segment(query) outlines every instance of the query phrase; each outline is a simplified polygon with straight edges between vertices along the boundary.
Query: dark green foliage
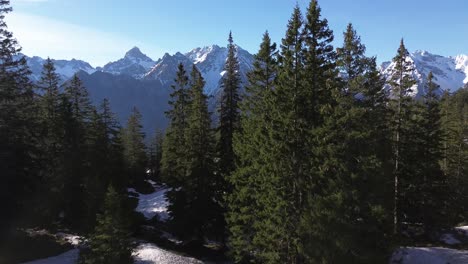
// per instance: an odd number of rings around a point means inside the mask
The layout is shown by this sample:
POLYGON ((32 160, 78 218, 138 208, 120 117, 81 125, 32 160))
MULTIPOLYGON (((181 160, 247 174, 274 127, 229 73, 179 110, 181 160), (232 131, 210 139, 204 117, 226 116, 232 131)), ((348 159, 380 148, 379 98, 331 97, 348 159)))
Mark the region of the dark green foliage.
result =
POLYGON ((466 176, 468 172, 468 145, 466 142, 468 135, 468 89, 465 85, 465 88, 459 90, 452 95, 445 93, 443 99, 441 107, 442 111, 443 151, 442 167, 444 175, 448 181, 451 195, 448 198, 449 205, 454 209, 451 213, 453 221, 457 223, 468 219, 467 210, 468 194, 468 182, 466 176))
POLYGON ((315 225, 323 227, 329 234, 322 234, 325 238, 323 242, 325 248, 313 255, 317 260, 321 258, 332 263, 343 263, 348 261, 354 263, 374 263, 383 262, 387 247, 386 242, 389 230, 385 228, 385 220, 389 216, 385 207, 385 201, 390 196, 385 196, 386 184, 386 162, 388 158, 389 146, 388 132, 386 128, 388 112, 386 105, 387 100, 383 87, 385 82, 379 75, 374 58, 366 58, 365 53, 365 47, 350 24, 344 34, 344 42, 342 48, 338 48, 337 64, 342 76, 342 83, 340 92, 333 95, 337 104, 330 115, 325 116, 325 121, 318 133, 323 138, 321 151, 316 156, 325 155, 324 161, 320 162, 324 165, 323 176, 322 197, 312 203, 319 208, 315 214, 317 218, 315 225))
POLYGON ((225 73, 222 79, 222 92, 219 110, 219 116, 220 116, 218 129, 219 135, 218 145, 219 165, 219 170, 223 176, 227 177, 234 168, 235 157, 233 149, 233 135, 239 128, 240 115, 239 104, 241 99, 239 92, 240 87, 239 64, 236 53, 236 47, 233 42, 232 33, 230 32, 228 40, 228 54, 224 68, 225 73))
POLYGON ((142 131, 141 119, 141 115, 135 107, 132 111, 132 113, 128 119, 126 127, 122 129, 122 137, 123 153, 124 161, 129 183, 133 185, 137 185, 141 183, 146 177, 147 156, 145 142, 144 144, 145 135, 142 131))
POLYGON ((41 137, 39 143, 41 151, 41 176, 42 184, 40 184, 38 192, 43 193, 37 201, 37 214, 43 216, 40 219, 46 223, 52 223, 58 215, 62 205, 60 197, 64 196, 62 185, 64 181, 63 174, 63 168, 64 138, 65 136, 63 126, 64 126, 62 108, 63 98, 59 91, 59 77, 55 71, 55 67, 49 58, 44 65, 41 78, 37 86, 40 96, 37 101, 39 113, 38 117, 41 137))
POLYGON ((129 224, 126 220, 128 216, 125 214, 122 196, 111 185, 107 190, 104 204, 103 213, 98 216, 97 224, 93 234, 89 237, 89 249, 83 251, 80 257, 80 263, 87 264, 105 264, 107 263, 112 264, 119 263, 117 264, 133 263, 132 254, 132 246, 128 229, 129 224))
POLYGON ((24 57, 18 56, 21 49, 13 35, 7 28, 4 16, 12 10, 7 0, 1 0, 0 5, 0 147, 0 179, 2 183, 0 189, 0 205, 3 217, 0 221, 0 227, 4 227, 13 218, 25 213, 22 208, 25 199, 33 199, 32 194, 37 178, 37 166, 35 157, 37 153, 34 146, 35 142, 35 131, 36 126, 34 97, 32 84, 28 78, 29 70, 24 57))
POLYGON ((256 232, 264 226, 264 221, 267 216, 265 211, 261 211, 262 207, 256 203, 267 203, 269 198, 263 191, 269 189, 263 188, 269 185, 269 180, 262 170, 262 150, 268 142, 267 127, 270 121, 268 109, 268 101, 271 97, 277 70, 277 55, 276 44, 272 43, 267 31, 263 36, 263 40, 254 62, 254 69, 248 74, 249 84, 246 88, 247 95, 241 105, 241 131, 234 136, 234 147, 235 155, 239 157, 236 169, 230 177, 229 181, 233 188, 233 192, 228 197, 229 210, 227 216, 227 221, 230 233, 229 242, 234 259, 238 262, 243 262, 253 257, 254 250, 257 246, 256 232))
POLYGON ((447 224, 447 211, 446 204, 448 196, 448 187, 446 179, 443 174, 440 161, 442 160, 443 150, 442 142, 443 137, 441 112, 440 103, 440 99, 437 93, 438 86, 434 82, 434 78, 431 71, 427 77, 426 89, 420 111, 421 118, 419 126, 420 126, 418 137, 419 141, 417 145, 419 151, 418 155, 419 163, 418 179, 416 183, 418 190, 417 198, 420 205, 412 210, 419 212, 418 222, 423 223, 426 231, 432 231, 444 224, 447 224))
POLYGON ((408 212, 409 208, 402 209, 402 206, 408 204, 402 202, 403 197, 408 194, 409 189, 405 188, 410 186, 410 179, 414 173, 412 165, 416 165, 414 153, 411 149, 416 143, 411 141, 415 139, 416 122, 414 122, 417 117, 415 114, 415 103, 412 99, 410 94, 412 86, 416 84, 412 76, 412 65, 407 59, 409 53, 404 45, 403 39, 401 41, 400 46, 393 60, 395 66, 389 83, 392 89, 390 104, 392 112, 391 126, 393 139, 392 140, 393 156, 394 200, 393 218, 394 234, 398 234, 401 230, 401 223, 406 219, 401 219, 404 214, 408 212))
POLYGON ((173 90, 169 104, 171 108, 166 114, 170 120, 170 124, 167 129, 165 138, 163 142, 163 152, 161 166, 163 180, 171 186, 176 186, 181 183, 179 178, 184 176, 186 172, 184 161, 186 145, 185 129, 188 125, 187 120, 188 110, 190 99, 187 87, 188 83, 188 79, 183 64, 179 64, 175 83, 172 87, 173 90))
MULTIPOLYGON (((177 235, 185 240, 203 243, 206 236, 218 236, 223 232, 222 227, 219 223, 223 220, 219 203, 215 198, 215 189, 220 181, 215 178, 214 155, 214 136, 211 127, 211 120, 207 104, 207 96, 202 93, 205 83, 198 69, 194 65, 191 75, 188 91, 176 91, 179 95, 173 104, 174 108, 169 112, 182 118, 174 118, 171 124, 171 129, 165 140, 175 140, 177 135, 183 135, 182 141, 183 145, 173 146, 164 150, 163 155, 167 158, 172 154, 165 151, 178 151, 179 155, 174 166, 181 169, 180 174, 164 176, 176 178, 168 181, 169 186, 173 188, 167 195, 170 204, 168 208, 171 218, 171 223, 177 235), (187 123, 187 127, 179 126, 182 121, 187 123), (187 112, 182 114, 182 109, 187 112)), ((179 67, 180 76, 175 81, 183 80, 179 88, 184 90, 185 81, 183 68, 179 67)))
POLYGON ((75 75, 65 86, 61 111, 62 111, 64 127, 64 135, 63 168, 64 179, 62 192, 66 195, 64 200, 63 198, 65 222, 74 227, 81 227, 82 223, 79 219, 84 217, 85 210, 83 202, 84 196, 83 184, 85 180, 85 176, 90 171, 87 163, 88 143, 88 129, 90 124, 93 111, 86 88, 82 84, 81 80, 75 75))

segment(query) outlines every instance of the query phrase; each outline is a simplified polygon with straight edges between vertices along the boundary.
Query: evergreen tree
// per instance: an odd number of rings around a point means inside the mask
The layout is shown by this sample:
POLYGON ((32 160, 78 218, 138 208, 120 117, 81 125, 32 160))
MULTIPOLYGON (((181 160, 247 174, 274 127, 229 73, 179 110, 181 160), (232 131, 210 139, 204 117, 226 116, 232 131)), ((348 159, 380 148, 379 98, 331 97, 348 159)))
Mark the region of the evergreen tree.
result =
POLYGON ((119 263, 117 264, 133 263, 132 254, 132 245, 130 239, 130 234, 128 230, 128 223, 126 219, 127 216, 123 208, 123 200, 120 194, 111 186, 108 187, 106 195, 103 213, 98 216, 98 222, 94 232, 89 239, 89 250, 83 252, 80 257, 80 263, 87 264, 105 264, 107 263, 111 264, 119 263))
MULTIPOLYGON (((301 31, 303 24, 302 16, 299 7, 296 7, 289 21, 286 36, 282 41, 277 77, 271 99, 265 101, 267 102, 265 113, 269 113, 269 125, 264 126, 266 138, 259 150, 261 154, 258 158, 259 166, 257 178, 261 180, 262 190, 261 196, 256 200, 259 216, 255 224, 255 231, 253 239, 253 249, 250 253, 260 263, 293 263, 298 260, 298 248, 300 244, 298 232, 298 227, 302 210, 301 206, 298 201, 300 196, 299 181, 300 177, 306 173, 303 169, 307 165, 303 161, 308 154, 303 153, 309 151, 308 136, 304 120, 300 113, 305 106, 298 101, 303 100, 304 87, 301 81, 303 76, 303 40, 301 36, 301 31)), ((250 173, 247 169, 245 173, 250 173)))
POLYGON ((389 83, 392 89, 392 97, 390 102, 393 114, 391 124, 393 136, 393 158, 394 166, 393 170, 394 184, 394 201, 393 218, 394 234, 398 234, 401 230, 400 225, 402 221, 402 216, 401 199, 404 194, 402 186, 404 186, 403 180, 407 180, 411 176, 409 168, 411 160, 416 157, 411 157, 411 152, 408 148, 412 146, 410 140, 415 138, 411 134, 411 119, 414 114, 414 102, 410 95, 410 90, 415 83, 412 74, 412 67, 411 62, 407 60, 408 52, 402 39, 396 57, 392 58, 395 66, 389 83))
POLYGON ((146 151, 146 147, 144 142, 145 138, 145 134, 142 130, 141 119, 142 117, 140 113, 137 108, 133 108, 132 113, 128 119, 126 127, 122 131, 122 136, 123 150, 124 160, 129 182, 131 184, 134 186, 138 186, 142 183, 146 176, 147 156, 146 151))
MULTIPOLYGON (((384 152, 389 143, 386 134, 386 100, 383 87, 384 81, 379 75, 374 58, 366 58, 365 53, 365 46, 361 43, 360 38, 350 24, 344 34, 344 42, 342 47, 337 49, 337 64, 342 76, 341 91, 333 96, 337 103, 330 115, 325 117, 325 122, 320 133, 325 133, 323 144, 328 146, 320 151, 325 154, 324 163, 329 168, 329 172, 324 174, 326 181, 322 188, 326 188, 322 198, 323 208, 317 210, 319 219, 324 216, 323 222, 317 221, 326 230, 335 230, 324 235, 325 241, 321 243, 327 248, 315 254, 315 258, 321 258, 333 263, 343 263, 348 261, 355 263, 374 263, 384 261, 386 247, 385 240, 386 230, 382 228, 384 221, 387 217, 382 194, 385 189, 385 162, 388 157, 377 154, 384 152)), ((322 204, 316 201, 315 205, 322 204)))
POLYGON ((262 222, 259 218, 266 218, 260 214, 261 208, 256 203, 261 199, 268 199, 260 192, 268 183, 268 179, 262 173, 262 165, 261 157, 264 146, 267 142, 266 128, 269 123, 268 101, 271 97, 277 70, 277 53, 276 44, 272 42, 267 31, 263 37, 259 52, 255 55, 254 69, 248 73, 249 84, 246 88, 246 94, 241 106, 241 131, 234 136, 234 151, 239 160, 235 170, 229 180, 234 189, 228 198, 229 208, 227 216, 227 222, 230 234, 229 242, 233 257, 238 262, 245 262, 252 257, 255 248, 254 239, 256 230, 262 227, 262 222))
POLYGON ((170 121, 170 125, 167 129, 165 138, 163 142, 163 152, 161 164, 161 169, 163 180, 170 186, 176 187, 181 184, 181 179, 186 175, 185 160, 186 141, 185 131, 188 125, 187 117, 190 100, 187 87, 188 85, 188 79, 183 64, 179 64, 176 78, 175 79, 175 85, 172 86, 173 92, 171 93, 169 102, 170 110, 166 114, 170 121))
POLYGON ((43 182, 39 186, 41 192, 44 199, 38 199, 37 213, 43 216, 45 221, 49 223, 53 222, 58 215, 60 209, 63 193, 63 183, 65 179, 63 177, 63 163, 64 139, 63 118, 61 110, 62 96, 59 91, 59 83, 60 79, 56 71, 52 60, 48 59, 44 65, 42 74, 37 86, 39 90, 40 97, 37 101, 39 113, 39 123, 41 139, 39 143, 42 151, 41 156, 41 177, 43 182))
POLYGON ((21 49, 17 41, 7 27, 5 20, 5 15, 12 11, 9 1, 4 0, 0 2, 0 147, 0 179, 2 183, 0 189, 0 205, 4 217, 0 221, 0 229, 17 215, 24 213, 22 207, 26 199, 33 199, 32 192, 37 182, 36 172, 36 158, 37 152, 35 148, 36 138, 35 112, 33 87, 28 77, 30 71, 26 63, 25 57, 20 55, 21 49))
POLYGON ((62 97, 61 110, 64 126, 64 151, 63 155, 64 163, 64 167, 63 194, 65 199, 63 199, 64 207, 63 211, 66 223, 74 227, 82 227, 83 223, 79 220, 85 215, 85 208, 82 202, 84 198, 84 191, 83 186, 86 176, 89 172, 88 147, 89 142, 88 137, 88 131, 94 109, 92 106, 86 89, 76 74, 72 79, 65 84, 64 93, 62 97))
POLYGON ((418 155, 420 160, 418 165, 420 169, 419 190, 420 194, 417 195, 420 201, 419 210, 421 214, 420 218, 425 227, 426 231, 432 231, 436 227, 440 227, 446 217, 446 213, 445 202, 448 200, 444 192, 447 188, 446 182, 444 178, 440 162, 443 156, 442 147, 443 137, 441 123, 441 115, 440 102, 437 93, 439 86, 434 83, 434 77, 431 71, 427 77, 426 88, 426 92, 424 96, 421 115, 421 126, 419 139, 421 143, 417 145, 421 148, 421 155, 418 155))
POLYGON ((468 182, 464 176, 468 170, 468 146, 465 142, 468 137, 468 90, 466 86, 451 95, 447 92, 444 94, 442 107, 443 153, 442 165, 444 176, 448 181, 450 193, 451 194, 448 198, 448 202, 453 210, 450 218, 453 222, 457 223, 468 220, 467 210, 468 192, 468 182))
POLYGON ((186 133, 187 153, 187 176, 182 188, 185 191, 188 198, 186 210, 184 213, 185 222, 184 227, 195 238, 199 241, 203 241, 204 235, 210 234, 223 236, 223 217, 219 201, 215 200, 215 193, 216 183, 220 180, 215 180, 214 167, 214 139, 211 127, 211 119, 208 110, 207 97, 203 92, 205 82, 201 74, 194 65, 191 73, 190 94, 191 102, 189 108, 188 121, 188 125, 186 133))
POLYGON ((88 128, 87 147, 88 172, 85 176, 83 185, 85 198, 84 201, 86 205, 86 214, 83 220, 86 224, 86 229, 89 230, 95 226, 96 215, 99 211, 100 207, 103 203, 107 186, 111 184, 120 188, 124 188, 126 183, 124 178, 121 145, 118 133, 120 128, 113 114, 110 109, 109 101, 105 98, 97 110, 92 110, 91 121, 88 128))
POLYGON ((240 118, 239 103, 241 99, 239 93, 240 85, 239 64, 238 59, 236 54, 237 48, 234 44, 232 36, 232 32, 230 32, 228 40, 228 55, 224 67, 225 73, 222 80, 222 92, 219 111, 219 116, 220 116, 218 129, 219 133, 218 149, 219 161, 219 169, 221 174, 226 178, 233 171, 235 163, 235 158, 233 148, 233 136, 236 130, 237 132, 240 126, 239 122, 240 118))

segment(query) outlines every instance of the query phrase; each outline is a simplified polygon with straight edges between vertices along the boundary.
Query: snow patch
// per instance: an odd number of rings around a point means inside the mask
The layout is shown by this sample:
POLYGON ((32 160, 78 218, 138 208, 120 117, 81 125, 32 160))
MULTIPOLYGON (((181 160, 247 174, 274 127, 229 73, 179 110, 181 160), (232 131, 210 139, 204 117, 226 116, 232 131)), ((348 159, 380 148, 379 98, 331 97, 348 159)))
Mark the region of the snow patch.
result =
POLYGON ((448 264, 446 263, 455 264, 464 264, 468 263, 468 251, 462 250, 458 250, 446 248, 439 247, 427 248, 407 247, 409 248, 401 248, 396 251, 393 255, 390 261, 390 264, 448 264))
POLYGON ((455 238, 453 234, 443 234, 440 239, 440 241, 448 245, 456 245, 462 243, 456 238, 455 238))
MULTIPOLYGON (((136 190, 132 188, 127 189, 129 192, 137 194, 139 200, 138 205, 135 211, 142 213, 147 220, 151 219, 158 214, 159 220, 163 221, 167 221, 169 217, 168 210, 167 212, 168 202, 166 198, 166 194, 171 188, 160 187, 156 187, 156 191, 150 194, 143 194, 136 192, 136 190)), ((155 182, 149 182, 155 185, 155 182)))
POLYGON ((135 260, 135 264, 195 264, 204 263, 193 258, 181 256, 176 254, 159 248, 155 245, 150 243, 146 243, 138 246, 135 250, 133 254, 135 260))
POLYGON ((78 261, 79 255, 79 251, 78 249, 75 249, 68 251, 60 255, 48 258, 33 261, 24 263, 22 264, 76 264, 78 261))

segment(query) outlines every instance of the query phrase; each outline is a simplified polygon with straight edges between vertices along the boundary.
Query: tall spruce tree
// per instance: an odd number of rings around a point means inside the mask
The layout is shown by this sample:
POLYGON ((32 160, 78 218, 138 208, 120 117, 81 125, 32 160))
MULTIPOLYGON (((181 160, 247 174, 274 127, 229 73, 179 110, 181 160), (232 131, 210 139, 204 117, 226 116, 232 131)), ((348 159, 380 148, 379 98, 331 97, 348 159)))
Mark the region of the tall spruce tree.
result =
POLYGON ((0 221, 0 228, 9 223, 16 216, 25 213, 22 208, 25 200, 32 199, 33 190, 37 182, 35 157, 37 153, 34 146, 36 137, 35 112, 33 86, 28 76, 30 72, 25 57, 20 54, 21 48, 12 33, 8 29, 5 20, 5 15, 12 11, 9 0, 1 0, 0 5, 0 147, 0 180, 2 184, 0 188, 0 205, 4 217, 0 221))
POLYGON ((83 188, 84 190, 84 200, 86 207, 86 214, 82 221, 85 222, 85 230, 90 231, 95 226, 96 216, 103 204, 107 187, 110 184, 119 188, 124 188, 126 183, 124 177, 124 169, 122 155, 122 148, 118 133, 120 128, 113 114, 110 109, 109 101, 105 98, 97 110, 92 110, 91 121, 88 127, 87 138, 87 149, 88 171, 84 178, 83 188))
POLYGON ((254 68, 248 75, 249 83, 246 89, 246 94, 241 106, 241 130, 234 136, 234 151, 238 159, 236 168, 229 180, 233 188, 232 192, 228 198, 229 209, 226 218, 229 230, 229 243, 235 262, 245 262, 254 258, 255 246, 255 234, 257 230, 263 227, 262 219, 268 218, 267 212, 259 205, 260 201, 267 202, 268 196, 262 191, 268 185, 269 177, 262 173, 262 155, 266 154, 261 152, 268 143, 267 128, 271 121, 269 117, 268 106, 277 73, 277 53, 276 44, 272 42, 267 31, 263 36, 259 52, 255 55, 254 68))
POLYGON ((240 87, 239 62, 237 56, 237 48, 233 42, 232 33, 230 31, 228 41, 228 55, 224 67, 225 73, 222 80, 222 93, 220 101, 219 114, 219 124, 218 128, 219 134, 218 148, 219 156, 219 169, 221 174, 226 178, 232 172, 235 166, 235 158, 233 148, 233 135, 239 128, 240 113, 239 106, 240 100, 241 100, 239 91, 240 87))
POLYGON ((434 77, 431 71, 427 76, 426 88, 421 113, 420 136, 419 136, 421 152, 419 156, 420 161, 418 165, 420 167, 419 192, 420 201, 419 208, 421 221, 424 225, 426 232, 432 231, 437 227, 443 226, 444 220, 447 216, 447 212, 445 207, 447 200, 447 193, 444 192, 447 190, 447 183, 443 174, 440 162, 442 160, 443 150, 442 146, 443 140, 443 134, 441 124, 441 113, 439 96, 437 95, 438 85, 434 83, 434 77))
POLYGON ((44 64, 42 74, 37 86, 39 97, 37 101, 39 113, 38 119, 39 123, 41 139, 39 143, 42 151, 41 157, 41 176, 43 183, 39 185, 42 199, 37 199, 38 203, 37 208, 37 213, 43 216, 45 222, 52 223, 58 215, 61 205, 60 203, 64 194, 62 186, 65 179, 63 177, 63 160, 64 144, 63 113, 61 112, 62 96, 59 91, 59 84, 60 78, 51 59, 47 59, 46 63, 44 64))
POLYGON ((219 201, 216 200, 216 182, 220 181, 215 179, 214 167, 215 143, 213 132, 211 126, 211 119, 209 111, 208 113, 207 97, 203 92, 205 82, 200 72, 194 64, 191 72, 190 91, 191 102, 189 107, 188 120, 188 125, 186 133, 187 153, 187 177, 182 188, 187 193, 188 201, 188 209, 184 212, 185 218, 189 222, 184 226, 191 229, 189 231, 195 239, 201 242, 206 235, 217 235, 222 237, 224 232, 223 216, 219 201))
POLYGON ((146 150, 146 146, 144 142, 145 138, 145 135, 142 129, 141 121, 142 117, 140 113, 136 107, 133 107, 132 113, 128 119, 126 127, 122 131, 122 138, 124 161, 128 178, 128 182, 132 185, 138 188, 143 182, 146 177, 147 155, 146 150))
POLYGON ((262 197, 257 200, 260 215, 255 224, 256 228, 253 239, 253 250, 250 252, 259 263, 293 263, 298 261, 298 249, 300 245, 298 229, 302 209, 299 201, 301 190, 298 184, 303 173, 306 165, 303 161, 309 152, 308 138, 304 120, 300 114, 305 105, 300 103, 304 94, 304 87, 301 81, 303 76, 303 40, 301 34, 303 21, 300 9, 296 6, 289 21, 286 36, 282 41, 277 77, 271 99, 267 101, 266 110, 269 114, 270 124, 264 127, 267 137, 266 144, 262 144, 259 160, 258 179, 262 179, 262 197))
POLYGON ((465 142, 468 137, 468 90, 466 85, 465 88, 459 90, 451 95, 447 92, 444 94, 442 107, 443 153, 442 166, 445 178, 447 179, 449 184, 450 196, 448 202, 451 206, 452 210, 450 219, 455 223, 468 220, 467 212, 468 190, 468 182, 464 176, 468 171, 468 146, 465 142))
POLYGON ((337 104, 331 115, 327 116, 323 129, 326 131, 327 147, 323 152, 327 153, 326 162, 330 168, 332 173, 326 175, 329 185, 325 195, 327 203, 325 208, 327 216, 325 223, 326 230, 336 230, 328 236, 328 244, 327 249, 331 250, 326 257, 330 262, 340 263, 349 261, 355 263, 374 263, 384 261, 386 248, 385 241, 385 235, 389 233, 381 228, 387 216, 382 197, 382 192, 385 188, 385 157, 377 154, 386 150, 382 146, 389 145, 383 129, 386 125, 385 94, 383 90, 384 81, 379 75, 374 58, 365 57, 365 47, 350 23, 344 33, 344 42, 342 47, 337 49, 337 64, 341 74, 342 82, 340 92, 334 95, 337 104))
POLYGON ((175 85, 171 86, 173 90, 171 94, 169 103, 170 109, 166 114, 170 121, 163 143, 163 152, 161 164, 161 169, 163 180, 170 186, 177 188, 180 184, 180 179, 186 175, 185 163, 183 162, 186 148, 185 138, 185 131, 188 125, 187 121, 188 111, 190 100, 187 86, 189 81, 184 68, 183 64, 179 64, 177 74, 174 81, 175 85))
POLYGON ((401 198, 404 195, 402 190, 403 178, 411 177, 407 170, 409 163, 412 158, 409 148, 411 143, 409 142, 412 137, 411 132, 411 119, 414 113, 414 102, 410 95, 410 88, 416 83, 412 76, 412 64, 407 58, 409 54, 402 39, 397 54, 393 59, 395 66, 389 83, 392 89, 391 101, 390 101, 393 114, 391 123, 393 138, 393 158, 394 166, 393 170, 394 186, 394 199, 393 218, 394 234, 399 234, 402 220, 401 198))
POLYGON ((71 80, 65 84, 64 93, 62 97, 61 110, 63 118, 64 128, 64 150, 63 154, 64 162, 64 175, 66 175, 63 181, 64 205, 65 220, 66 224, 76 227, 81 227, 83 223, 80 220, 83 216, 85 212, 84 204, 82 202, 84 195, 83 185, 85 178, 89 171, 88 160, 88 131, 94 109, 91 103, 86 89, 77 75, 74 75, 71 80))

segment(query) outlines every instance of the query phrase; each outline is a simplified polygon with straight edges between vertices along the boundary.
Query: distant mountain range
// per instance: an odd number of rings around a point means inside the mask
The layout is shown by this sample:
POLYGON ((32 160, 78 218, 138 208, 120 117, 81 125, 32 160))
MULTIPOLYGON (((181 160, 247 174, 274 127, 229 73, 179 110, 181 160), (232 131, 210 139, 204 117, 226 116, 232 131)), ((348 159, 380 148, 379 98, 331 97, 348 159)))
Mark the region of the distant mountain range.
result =
MULTIPOLYGON (((196 65, 201 72, 206 81, 205 92, 211 99, 210 105, 213 112, 216 100, 219 95, 222 77, 224 73, 224 65, 227 55, 227 48, 213 45, 200 48, 196 48, 184 54, 179 52, 172 55, 167 53, 161 58, 155 61, 135 47, 130 50, 120 59, 114 62, 110 62, 102 67, 93 68, 89 63, 78 60, 54 60, 57 72, 65 82, 77 72, 90 92, 93 102, 98 103, 105 98, 109 98, 113 111, 118 115, 120 122, 124 125, 131 109, 136 106, 143 115, 143 124, 147 133, 153 133, 154 129, 167 127, 167 121, 163 112, 167 110, 167 102, 169 98, 170 88, 174 81, 179 62, 185 65, 188 74, 190 72, 192 65, 196 65)), ((444 90, 455 91, 468 82, 468 55, 460 55, 453 57, 445 57, 433 54, 426 51, 416 51, 406 58, 413 63, 413 77, 419 82, 413 88, 412 94, 417 97, 424 94, 424 85, 428 74, 431 70, 435 76, 435 80, 440 86, 440 94, 444 90)), ((247 84, 247 74, 253 67, 254 56, 242 48, 237 47, 237 54, 240 64, 240 74, 243 85, 247 84)), ((45 59, 38 57, 26 57, 32 72, 31 79, 35 81, 39 80, 45 59)), ((382 74, 388 78, 395 66, 392 62, 385 62, 380 66, 382 74)))

